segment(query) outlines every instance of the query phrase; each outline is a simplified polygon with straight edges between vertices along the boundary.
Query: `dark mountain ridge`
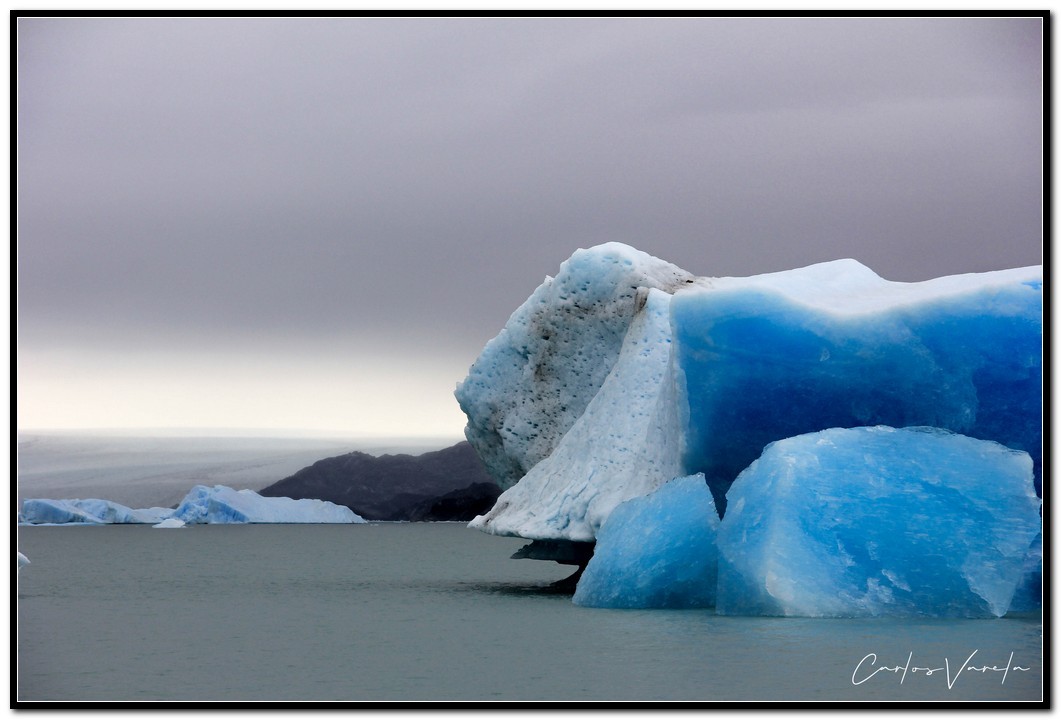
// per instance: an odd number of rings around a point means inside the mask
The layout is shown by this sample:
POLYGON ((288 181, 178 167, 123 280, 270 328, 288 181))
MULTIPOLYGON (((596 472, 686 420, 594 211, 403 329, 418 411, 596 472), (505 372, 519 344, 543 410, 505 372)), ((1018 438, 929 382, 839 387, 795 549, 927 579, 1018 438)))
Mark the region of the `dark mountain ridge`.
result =
POLYGON ((367 520, 469 520, 489 509, 501 490, 488 474, 477 454, 468 442, 464 441, 450 447, 416 456, 404 454, 374 456, 358 451, 320 460, 288 477, 259 491, 262 496, 321 499, 346 506, 367 520))

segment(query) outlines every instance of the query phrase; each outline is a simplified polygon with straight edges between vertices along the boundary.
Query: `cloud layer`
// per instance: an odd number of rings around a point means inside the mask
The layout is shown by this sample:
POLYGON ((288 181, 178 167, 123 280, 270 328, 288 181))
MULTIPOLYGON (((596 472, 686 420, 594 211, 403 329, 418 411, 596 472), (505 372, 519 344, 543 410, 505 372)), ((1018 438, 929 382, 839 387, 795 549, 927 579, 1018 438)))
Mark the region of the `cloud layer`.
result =
MULTIPOLYGON (((1043 24, 1037 19, 253 19, 19 19, 17 27, 17 254, 19 369, 37 372, 33 387, 76 383, 62 367, 85 357, 155 357, 155 382, 198 356, 283 384, 262 358, 284 357, 293 382, 341 383, 344 363, 388 385, 387 368, 405 361, 409 378, 453 374, 452 381, 424 399, 423 413, 439 417, 438 428, 460 430, 451 387, 518 304, 576 248, 618 239, 703 275, 744 275, 853 256, 890 279, 905 280, 1042 263, 1043 24), (324 353, 335 353, 327 373, 313 363, 324 353)), ((62 423, 55 399, 36 389, 20 406, 20 423, 62 423)), ((354 417, 381 412, 346 388, 338 397, 354 417)), ((95 393, 135 395, 118 373, 96 382, 95 393)), ((228 424, 220 397, 214 412, 183 413, 194 424, 228 424)), ((285 399, 293 422, 313 413, 307 404, 285 399)), ((285 422, 280 408, 258 411, 264 423, 285 422)))

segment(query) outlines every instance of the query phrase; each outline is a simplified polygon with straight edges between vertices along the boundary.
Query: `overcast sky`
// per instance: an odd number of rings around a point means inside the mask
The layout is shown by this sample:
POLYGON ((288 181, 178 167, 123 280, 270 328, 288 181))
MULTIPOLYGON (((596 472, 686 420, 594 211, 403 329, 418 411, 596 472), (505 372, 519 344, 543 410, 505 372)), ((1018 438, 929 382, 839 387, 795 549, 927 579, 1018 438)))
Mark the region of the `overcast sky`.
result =
POLYGON ((330 430, 351 434, 460 436, 464 420, 451 393, 483 346, 534 288, 578 247, 619 240, 701 275, 748 275, 852 256, 889 279, 905 281, 1042 263, 1043 45, 1040 19, 189 19, 21 19, 16 23, 18 427, 195 427, 330 430))

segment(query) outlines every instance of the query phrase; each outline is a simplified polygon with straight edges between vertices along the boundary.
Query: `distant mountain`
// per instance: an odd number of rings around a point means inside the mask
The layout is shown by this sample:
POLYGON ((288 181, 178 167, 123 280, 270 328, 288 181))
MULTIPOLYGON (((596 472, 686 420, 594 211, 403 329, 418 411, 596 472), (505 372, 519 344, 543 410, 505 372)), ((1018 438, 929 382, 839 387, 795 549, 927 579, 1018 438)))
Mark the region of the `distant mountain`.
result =
POLYGON ((408 519, 412 521, 469 521, 478 515, 484 514, 492 508, 501 491, 498 485, 491 480, 487 482, 475 483, 465 488, 453 491, 440 497, 426 500, 411 509, 408 519))
POLYGON ((367 520, 468 520, 490 509, 501 490, 487 473, 478 455, 468 442, 461 442, 448 448, 416 456, 404 454, 373 456, 359 451, 321 460, 258 492, 263 496, 319 499, 346 506, 367 520))

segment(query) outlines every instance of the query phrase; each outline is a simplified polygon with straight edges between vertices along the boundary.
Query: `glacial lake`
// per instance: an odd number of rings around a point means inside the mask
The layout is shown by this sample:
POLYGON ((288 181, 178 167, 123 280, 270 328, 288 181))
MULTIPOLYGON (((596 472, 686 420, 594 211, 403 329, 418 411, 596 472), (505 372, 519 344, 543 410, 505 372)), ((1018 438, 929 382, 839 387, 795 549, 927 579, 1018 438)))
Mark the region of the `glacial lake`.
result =
POLYGON ((751 618, 718 616, 707 610, 604 610, 580 608, 547 587, 572 569, 551 562, 507 559, 524 541, 484 535, 459 523, 409 524, 374 523, 362 525, 292 526, 199 526, 167 531, 144 526, 18 527, 18 547, 32 562, 18 574, 16 696, 19 701, 806 701, 1040 701, 1042 694, 1042 625, 1038 617, 988 620, 751 618))

